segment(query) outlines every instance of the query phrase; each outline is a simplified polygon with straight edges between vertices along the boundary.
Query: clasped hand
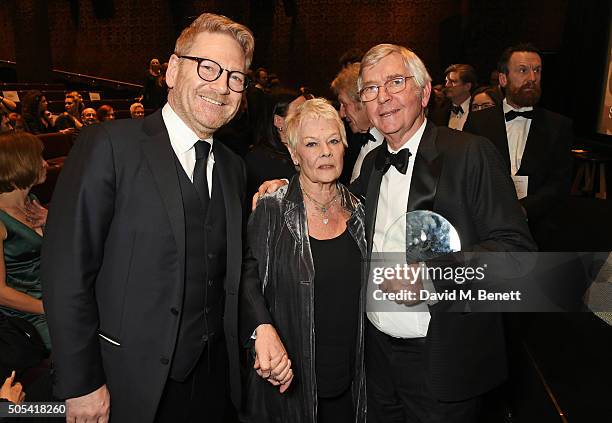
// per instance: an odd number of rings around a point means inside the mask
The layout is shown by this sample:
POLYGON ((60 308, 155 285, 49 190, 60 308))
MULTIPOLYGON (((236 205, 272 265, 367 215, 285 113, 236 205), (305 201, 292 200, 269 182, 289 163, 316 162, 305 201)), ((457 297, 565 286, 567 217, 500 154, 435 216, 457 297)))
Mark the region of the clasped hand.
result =
POLYGON ((293 372, 291 366, 291 361, 288 356, 287 352, 274 327, 269 324, 262 324, 257 327, 256 331, 255 350, 256 354, 254 368, 259 376, 265 379, 274 386, 279 386, 280 393, 284 393, 289 387, 293 379, 293 372))

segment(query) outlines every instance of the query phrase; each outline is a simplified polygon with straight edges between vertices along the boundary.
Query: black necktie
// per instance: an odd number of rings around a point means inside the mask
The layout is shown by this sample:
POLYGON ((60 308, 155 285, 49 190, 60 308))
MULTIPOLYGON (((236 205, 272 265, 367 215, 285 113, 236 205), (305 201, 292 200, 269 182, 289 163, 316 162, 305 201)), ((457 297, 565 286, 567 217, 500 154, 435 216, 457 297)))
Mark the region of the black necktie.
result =
POLYGON ((406 149, 401 149, 398 153, 394 154, 385 149, 383 153, 378 155, 376 162, 376 168, 381 171, 383 175, 386 173, 390 166, 394 166, 400 173, 405 174, 407 170, 410 156, 412 155, 407 147, 406 149))
POLYGON ((519 116, 528 119, 533 119, 533 110, 529 111, 521 111, 511 110, 505 113, 505 119, 506 121, 510 121, 514 119, 519 116))
POLYGON ((463 114, 464 112, 461 106, 456 106, 458 105, 451 104, 451 110, 454 114, 459 115, 459 114, 463 114))
POLYGON ((201 200, 205 212, 206 214, 209 202, 209 193, 206 168, 207 168, 207 161, 209 154, 211 145, 208 142, 200 140, 195 145, 196 161, 193 174, 193 184, 201 200))

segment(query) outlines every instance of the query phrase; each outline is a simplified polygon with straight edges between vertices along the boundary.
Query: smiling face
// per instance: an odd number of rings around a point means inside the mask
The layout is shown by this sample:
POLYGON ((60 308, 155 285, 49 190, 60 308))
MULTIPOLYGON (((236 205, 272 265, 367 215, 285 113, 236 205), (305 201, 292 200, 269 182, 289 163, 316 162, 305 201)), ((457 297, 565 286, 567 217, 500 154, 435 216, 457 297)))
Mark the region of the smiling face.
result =
POLYGON ((432 85, 428 82, 422 90, 416 85, 413 77, 406 80, 406 89, 391 95, 382 85, 386 82, 399 76, 410 76, 401 55, 397 53, 391 53, 383 58, 374 65, 364 68, 362 72, 362 86, 379 85, 378 98, 365 103, 368 117, 372 124, 384 135, 392 149, 397 150, 415 133, 424 121, 424 109, 428 103, 432 85))
POLYGON ((75 110, 76 103, 74 99, 71 97, 66 97, 65 100, 65 109, 67 113, 72 114, 75 110))
MULTIPOLYGON (((209 138, 219 128, 231 120, 238 110, 241 100, 242 94, 230 90, 227 85, 227 74, 226 70, 217 80, 210 82, 204 81, 198 76, 197 69, 198 64, 194 61, 186 59, 179 59, 176 55, 172 55, 168 67, 166 81, 169 88, 168 101, 172 108, 188 127, 192 130, 202 139, 209 138)), ((184 55, 207 58, 219 63, 222 68, 234 71, 246 72, 245 56, 239 44, 229 35, 222 33, 211 33, 205 32, 197 35, 191 48, 184 55)))
POLYGON ((290 150, 293 161, 300 166, 300 178, 303 184, 326 184, 335 183, 342 172, 344 148, 340 129, 336 120, 320 118, 307 118, 300 124, 295 150, 290 150))

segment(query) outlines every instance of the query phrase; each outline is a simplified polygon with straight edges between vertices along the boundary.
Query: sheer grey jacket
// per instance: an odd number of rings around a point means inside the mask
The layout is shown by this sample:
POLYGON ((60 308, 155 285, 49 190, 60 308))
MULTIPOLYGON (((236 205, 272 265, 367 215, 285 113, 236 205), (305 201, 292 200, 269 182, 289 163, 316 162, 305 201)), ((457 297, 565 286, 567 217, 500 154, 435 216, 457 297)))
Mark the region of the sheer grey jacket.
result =
MULTIPOLYGON (((241 299, 240 334, 244 345, 251 349, 246 385, 244 415, 249 422, 276 423, 284 422, 301 423, 317 423, 317 393, 315 367, 314 287, 315 270, 310 247, 305 207, 299 181, 299 175, 295 175, 287 186, 281 188, 273 194, 262 197, 248 224, 248 242, 241 284, 241 299), (250 338, 256 327, 264 322, 274 325, 288 353, 294 374, 294 378, 288 391, 280 395, 279 389, 257 375, 253 369, 254 349, 250 338)), ((365 296, 366 279, 364 258, 366 254, 365 233, 365 216, 363 204, 342 185, 338 185, 341 193, 341 204, 351 214, 347 224, 348 231, 360 249, 362 261, 353 265, 362 267, 361 286, 357 337, 355 363, 355 372, 352 384, 352 392, 356 413, 356 423, 364 422, 366 409, 364 359, 363 361, 365 296)))

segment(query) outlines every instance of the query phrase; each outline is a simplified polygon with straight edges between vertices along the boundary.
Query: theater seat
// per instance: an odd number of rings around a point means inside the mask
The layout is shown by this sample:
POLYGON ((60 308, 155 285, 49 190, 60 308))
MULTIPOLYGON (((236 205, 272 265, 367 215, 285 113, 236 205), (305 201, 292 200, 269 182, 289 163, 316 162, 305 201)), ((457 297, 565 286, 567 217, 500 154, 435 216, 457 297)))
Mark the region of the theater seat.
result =
POLYGON ((44 145, 43 156, 45 160, 48 160, 67 156, 73 144, 73 134, 55 133, 49 134, 41 134, 37 135, 44 145))

